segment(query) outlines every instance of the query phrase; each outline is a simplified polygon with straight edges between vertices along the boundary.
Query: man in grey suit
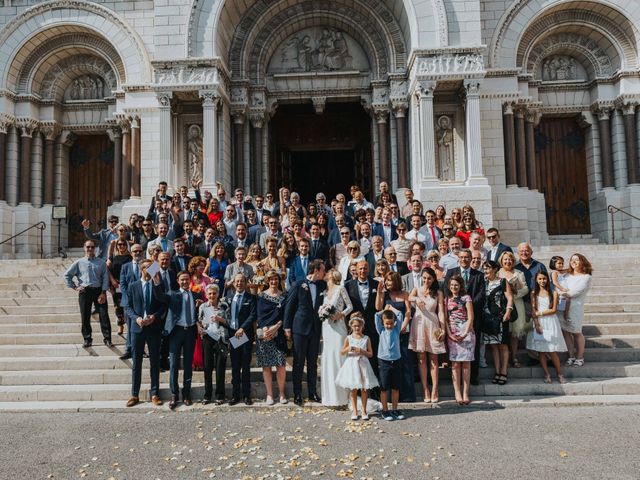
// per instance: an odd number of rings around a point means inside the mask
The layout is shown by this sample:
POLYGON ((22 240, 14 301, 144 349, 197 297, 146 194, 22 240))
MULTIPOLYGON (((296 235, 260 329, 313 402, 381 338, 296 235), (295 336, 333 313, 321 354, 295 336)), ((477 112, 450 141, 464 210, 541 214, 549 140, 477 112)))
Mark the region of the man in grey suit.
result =
POLYGON ((152 246, 157 245, 161 247, 163 252, 168 252, 172 257, 175 252, 173 245, 173 241, 169 240, 167 236, 169 232, 169 226, 165 223, 160 223, 157 228, 158 237, 148 243, 147 248, 147 255, 149 255, 150 250, 152 246))
POLYGON ((403 287, 405 291, 410 293, 415 287, 422 287, 422 277, 421 273, 423 266, 423 259, 421 255, 413 255, 410 260, 410 272, 402 277, 403 287))
POLYGON ((266 240, 268 237, 272 237, 276 238, 278 246, 280 245, 282 238, 283 234, 279 227, 279 223, 278 219, 274 216, 269 218, 267 226, 267 231, 260 235, 259 243, 262 250, 265 251, 266 245, 266 240))

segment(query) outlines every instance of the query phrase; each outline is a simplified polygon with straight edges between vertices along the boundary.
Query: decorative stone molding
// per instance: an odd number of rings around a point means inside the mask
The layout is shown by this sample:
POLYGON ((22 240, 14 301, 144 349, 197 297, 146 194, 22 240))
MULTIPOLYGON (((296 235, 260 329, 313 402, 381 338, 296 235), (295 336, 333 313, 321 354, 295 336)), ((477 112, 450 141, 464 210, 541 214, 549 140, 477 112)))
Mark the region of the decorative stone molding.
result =
POLYGON ((116 138, 121 138, 122 134, 121 130, 118 126, 114 125, 112 126, 106 130, 106 132, 109 138, 114 143, 116 138))
POLYGON ((467 96, 479 96, 480 90, 480 82, 476 81, 465 81, 464 84, 465 91, 467 96))
POLYGON ((608 106, 597 106, 599 107, 592 108, 592 112, 597 116, 598 120, 606 120, 610 119, 611 111, 612 113, 612 108, 608 106))
POLYGON ((425 96, 430 96, 432 97, 436 87, 437 82, 433 81, 421 81, 416 83, 414 93, 418 98, 425 96))
POLYGON ((258 129, 263 128, 265 119, 264 113, 258 112, 252 112, 249 116, 249 118, 253 127, 258 129))
POLYGON ((166 68, 154 68, 154 83, 158 86, 165 86, 182 87, 187 86, 191 87, 196 86, 208 86, 220 84, 220 75, 217 67, 197 67, 191 66, 179 65, 166 68))
POLYGON ((408 103, 405 99, 405 101, 392 101, 392 109, 395 117, 397 118, 401 118, 406 116, 406 112, 408 108, 408 103))
POLYGON ((245 123, 246 115, 243 111, 233 111, 232 113, 233 123, 235 124, 242 125, 245 123))
POLYGON ((219 100, 220 102, 220 97, 217 91, 211 90, 199 90, 198 95, 202 100, 203 107, 209 108, 213 108, 217 107, 219 100))
POLYGON ((122 134, 129 133, 130 131, 130 122, 128 116, 123 113, 119 113, 114 115, 116 119, 116 121, 121 130, 122 134))
POLYGON ((393 79, 390 83, 389 98, 391 102, 398 101, 406 101, 407 97, 407 88, 408 84, 407 79, 401 78, 399 79, 393 79))
POLYGON ((32 118, 24 117, 16 117, 16 127, 20 129, 22 137, 31 137, 36 129, 38 128, 39 124, 37 120, 32 118))
POLYGON ((387 123, 387 122, 389 115, 389 111, 387 108, 375 107, 373 108, 373 112, 376 122, 376 123, 381 124, 387 123))
POLYGON ((311 98, 315 112, 316 114, 321 115, 324 111, 326 103, 327 97, 325 96, 315 96, 311 98))
POLYGON ((55 139, 61 131, 61 127, 59 123, 55 122, 42 122, 40 128, 46 139, 51 141, 55 139))
POLYGON ((71 147, 76 140, 77 139, 77 135, 70 130, 65 129, 61 132, 59 141, 63 145, 67 147, 71 147))
POLYGON ((6 134, 9 127, 15 124, 15 118, 9 115, 4 113, 0 113, 0 133, 2 133, 6 134))
POLYGON ((478 53, 442 53, 418 58, 416 62, 415 72, 418 77, 464 77, 468 78, 470 74, 484 76, 484 62, 482 54, 478 53))
MULTIPOLYGON (((79 77, 89 72, 101 78, 104 82, 103 93, 102 97, 108 97, 117 87, 117 79, 116 75, 109 64, 103 59, 96 56, 83 54, 64 58, 49 69, 42 82, 39 92, 40 96, 44 99, 54 99, 61 100, 63 96, 68 97, 73 100, 78 100, 71 97, 71 94, 65 95, 59 87, 63 86, 63 82, 71 77, 79 77)), ((69 85, 64 85, 65 88, 69 85)))
POLYGON ((166 92, 157 92, 156 95, 161 109, 162 108, 171 108, 171 102, 173 95, 173 93, 169 91, 164 91, 166 92))
POLYGON ((246 106, 248 103, 248 91, 246 86, 232 86, 230 96, 230 100, 232 105, 241 105, 246 106))

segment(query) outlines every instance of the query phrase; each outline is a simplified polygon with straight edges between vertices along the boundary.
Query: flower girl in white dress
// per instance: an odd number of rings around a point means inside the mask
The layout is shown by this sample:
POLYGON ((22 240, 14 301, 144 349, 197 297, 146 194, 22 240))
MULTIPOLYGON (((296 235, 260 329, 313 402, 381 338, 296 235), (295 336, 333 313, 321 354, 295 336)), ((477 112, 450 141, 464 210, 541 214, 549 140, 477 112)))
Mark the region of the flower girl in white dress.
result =
POLYGON ((363 334, 364 326, 364 320, 358 312, 351 316, 349 323, 352 333, 345 340, 341 353, 347 356, 347 358, 340 369, 335 380, 336 385, 350 390, 351 401, 352 405, 352 420, 358 420, 357 397, 358 390, 361 390, 362 416, 362 420, 368 420, 369 418, 366 410, 367 402, 367 390, 377 387, 379 384, 368 359, 373 356, 372 347, 369 337, 363 334))

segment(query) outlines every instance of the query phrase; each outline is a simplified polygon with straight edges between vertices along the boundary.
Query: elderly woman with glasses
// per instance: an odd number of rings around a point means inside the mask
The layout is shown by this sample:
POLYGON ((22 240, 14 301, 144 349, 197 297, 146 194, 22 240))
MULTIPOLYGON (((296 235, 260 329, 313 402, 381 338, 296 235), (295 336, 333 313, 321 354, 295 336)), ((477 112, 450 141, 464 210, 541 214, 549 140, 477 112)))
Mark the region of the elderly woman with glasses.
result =
POLYGON ((361 255, 361 248, 358 242, 354 240, 349 242, 346 247, 347 253, 346 255, 342 257, 338 266, 338 270, 341 276, 341 285, 350 278, 350 273, 349 268, 353 260, 354 261, 359 261, 365 258, 361 255))
POLYGON ((445 276, 445 272, 443 268, 439 264, 441 256, 438 250, 430 250, 427 254, 426 258, 428 263, 428 267, 432 269, 435 273, 438 281, 443 281, 445 276))

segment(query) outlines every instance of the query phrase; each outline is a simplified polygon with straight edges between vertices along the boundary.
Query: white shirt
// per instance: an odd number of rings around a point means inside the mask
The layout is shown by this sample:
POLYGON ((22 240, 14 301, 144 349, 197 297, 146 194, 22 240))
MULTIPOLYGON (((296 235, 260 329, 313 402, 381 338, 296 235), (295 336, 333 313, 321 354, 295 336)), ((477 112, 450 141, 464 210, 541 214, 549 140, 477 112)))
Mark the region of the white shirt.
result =
POLYGON ((369 286, 368 281, 364 282, 360 282, 357 278, 358 284, 358 286, 359 296, 362 304, 365 309, 368 301, 369 293, 369 286))
POLYGON ((422 243, 424 243, 426 239, 426 236, 419 230, 417 231, 412 229, 406 234, 405 238, 409 240, 416 240, 422 243))
POLYGON ((383 243, 383 244, 385 248, 389 246, 390 246, 392 239, 392 233, 391 224, 385 226, 384 223, 382 225, 384 234, 383 243))

